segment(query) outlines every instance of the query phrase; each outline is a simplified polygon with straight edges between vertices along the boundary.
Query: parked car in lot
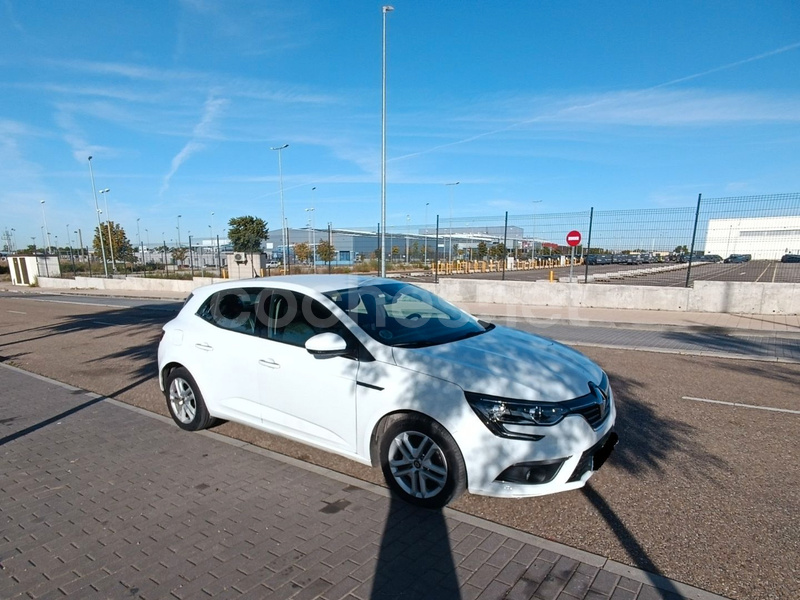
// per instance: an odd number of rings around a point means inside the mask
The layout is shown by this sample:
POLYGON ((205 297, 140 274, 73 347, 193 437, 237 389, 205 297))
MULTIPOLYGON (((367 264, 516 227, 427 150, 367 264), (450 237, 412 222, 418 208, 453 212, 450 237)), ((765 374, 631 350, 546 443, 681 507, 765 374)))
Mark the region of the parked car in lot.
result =
POLYGON ((588 254, 586 258, 586 264, 593 265, 608 264, 612 264, 612 256, 609 254, 588 254))
POLYGON ((714 254, 697 254, 692 258, 692 262, 707 262, 716 263, 724 261, 721 256, 714 254))
POLYGON ((800 263, 800 254, 793 254, 789 253, 791 254, 786 254, 782 256, 781 261, 783 263, 800 263))
POLYGON ((221 419, 236 421, 382 468, 390 489, 409 502, 428 507, 441 507, 464 492, 503 497, 527 497, 580 488, 608 456, 616 443, 614 398, 608 378, 601 368, 578 352, 548 339, 480 321, 421 288, 389 279, 338 275, 310 275, 232 281, 196 289, 175 319, 165 325, 158 351, 159 382, 174 421, 184 430, 201 430, 221 419))
POLYGON ((742 263, 750 261, 752 257, 750 254, 731 254, 728 258, 724 259, 723 263, 742 263))

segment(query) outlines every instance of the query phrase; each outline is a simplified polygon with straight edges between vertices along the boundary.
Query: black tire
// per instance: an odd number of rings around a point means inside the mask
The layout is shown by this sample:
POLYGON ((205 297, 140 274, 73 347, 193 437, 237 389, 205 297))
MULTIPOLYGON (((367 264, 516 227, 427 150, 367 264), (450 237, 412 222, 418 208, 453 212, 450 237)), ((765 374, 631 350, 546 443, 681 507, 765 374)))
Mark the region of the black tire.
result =
POLYGON ((379 453, 381 466, 388 486, 402 499, 412 504, 427 508, 441 508, 457 498, 465 491, 467 482, 466 469, 461 452, 449 432, 438 423, 421 415, 406 415, 392 422, 388 425, 380 439, 379 453))
POLYGON ((165 396, 170 414, 177 425, 182 429, 189 431, 195 431, 207 429, 215 420, 209 414, 198 386, 188 370, 181 366, 170 371, 165 383, 165 396))

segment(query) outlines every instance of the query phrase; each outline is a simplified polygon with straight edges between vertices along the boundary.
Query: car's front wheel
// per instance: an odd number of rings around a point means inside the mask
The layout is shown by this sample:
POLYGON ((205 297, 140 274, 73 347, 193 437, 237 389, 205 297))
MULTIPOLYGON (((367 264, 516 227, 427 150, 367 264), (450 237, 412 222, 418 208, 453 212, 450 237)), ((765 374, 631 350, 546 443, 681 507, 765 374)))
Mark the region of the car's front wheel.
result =
POLYGON ((388 485, 399 496, 410 503, 427 508, 440 508, 459 497, 466 488, 466 469, 461 452, 449 432, 436 422, 419 415, 409 415, 395 421, 388 426, 381 438, 380 447, 381 466, 388 485))
POLYGON ((195 431, 204 429, 212 425, 213 419, 209 414, 201 393, 194 379, 186 368, 179 367, 171 370, 166 380, 165 393, 168 409, 173 419, 180 428, 189 431, 195 431))

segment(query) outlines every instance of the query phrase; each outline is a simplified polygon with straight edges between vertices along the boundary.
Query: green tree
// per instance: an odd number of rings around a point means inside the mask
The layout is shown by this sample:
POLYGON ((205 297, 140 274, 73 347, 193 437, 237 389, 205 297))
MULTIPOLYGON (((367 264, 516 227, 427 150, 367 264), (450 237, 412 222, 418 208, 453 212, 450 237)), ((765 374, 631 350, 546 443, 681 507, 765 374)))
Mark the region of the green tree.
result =
POLYGON ((251 216, 243 216, 230 219, 229 224, 228 237, 233 247, 234 252, 243 252, 251 254, 251 260, 253 253, 260 252, 262 242, 269 238, 267 223, 259 218, 251 216))
POLYGON ((131 243, 128 239, 124 230, 119 224, 112 222, 105 222, 101 224, 102 230, 102 242, 103 248, 101 251, 101 238, 96 226, 94 232, 93 246, 96 256, 101 256, 104 249, 107 260, 112 259, 112 254, 111 250, 113 249, 113 257, 115 261, 131 261, 133 257, 133 249, 131 243), (111 234, 111 244, 109 247, 109 227, 111 234))
POLYGON ((294 249, 295 254, 298 260, 302 262, 309 262, 311 254, 311 250, 307 242, 305 242, 295 244, 294 249))
POLYGON ((317 253, 322 261, 330 263, 334 259, 335 255, 335 248, 332 244, 327 241, 321 241, 317 247, 317 253))
POLYGON ((185 260, 188 254, 188 249, 183 247, 177 247, 171 249, 171 254, 174 261, 176 265, 182 264, 185 260))
POLYGON ((677 254, 688 253, 688 247, 685 245, 679 245, 674 249, 674 253, 677 254))
POLYGON ((502 260, 507 254, 507 249, 503 243, 499 243, 492 246, 488 251, 490 258, 497 260, 502 260))
POLYGON ((488 249, 487 245, 484 241, 480 241, 477 246, 477 250, 478 260, 482 260, 486 257, 488 253, 488 249))

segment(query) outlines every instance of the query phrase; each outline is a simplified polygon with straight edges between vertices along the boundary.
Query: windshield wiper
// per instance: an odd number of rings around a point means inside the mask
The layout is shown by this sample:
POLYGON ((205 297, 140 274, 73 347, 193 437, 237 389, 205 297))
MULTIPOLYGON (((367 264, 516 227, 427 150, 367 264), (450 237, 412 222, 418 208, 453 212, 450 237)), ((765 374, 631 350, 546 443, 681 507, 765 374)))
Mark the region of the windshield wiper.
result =
POLYGON ((421 340, 413 342, 408 342, 393 344, 392 347, 403 348, 418 348, 436 345, 440 344, 445 342, 437 340, 432 341, 430 340, 421 340))

